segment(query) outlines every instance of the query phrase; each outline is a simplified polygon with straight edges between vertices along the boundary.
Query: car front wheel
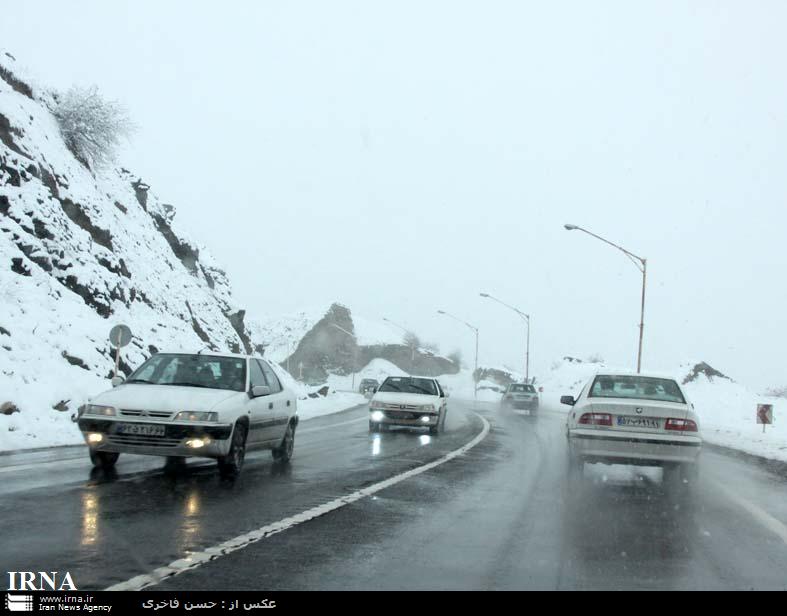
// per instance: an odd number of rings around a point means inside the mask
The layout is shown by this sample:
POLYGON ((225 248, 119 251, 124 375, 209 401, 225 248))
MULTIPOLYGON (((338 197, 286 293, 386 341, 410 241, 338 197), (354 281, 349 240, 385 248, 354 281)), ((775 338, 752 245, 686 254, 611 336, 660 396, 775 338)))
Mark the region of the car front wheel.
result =
POLYGON ((430 435, 435 435, 439 434, 444 418, 444 412, 439 415, 437 423, 433 426, 430 426, 429 431, 430 435))
POLYGON ((106 469, 110 469, 114 467, 119 457, 119 453, 113 452, 106 452, 90 450, 90 459, 94 466, 106 469))
POLYGON ((238 424, 233 433, 231 445, 228 454, 218 459, 218 463, 219 471, 222 477, 231 478, 237 477, 241 472, 245 458, 246 430, 245 426, 238 424))

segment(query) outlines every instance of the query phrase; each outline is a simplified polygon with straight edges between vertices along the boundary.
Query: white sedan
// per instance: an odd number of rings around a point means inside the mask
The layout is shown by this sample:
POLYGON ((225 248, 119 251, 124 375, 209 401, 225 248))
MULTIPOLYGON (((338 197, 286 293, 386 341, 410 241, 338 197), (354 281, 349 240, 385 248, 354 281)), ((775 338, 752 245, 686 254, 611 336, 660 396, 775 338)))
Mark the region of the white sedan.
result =
POLYGON ((287 463, 293 454, 295 430, 298 424, 296 397, 279 379, 274 370, 264 359, 242 355, 205 353, 194 354, 159 353, 149 359, 124 381, 117 377, 113 381, 114 389, 101 393, 81 407, 77 421, 89 448, 90 457, 95 465, 108 469, 114 465, 120 453, 166 456, 170 465, 190 456, 216 458, 221 474, 230 477, 238 476, 243 465, 246 449, 271 449, 276 462, 287 463))
POLYGON ((397 376, 387 378, 374 395, 369 404, 370 413, 369 428, 371 432, 379 431, 388 426, 394 425, 416 427, 428 427, 431 434, 437 434, 444 427, 447 410, 446 400, 447 396, 437 380, 431 377, 397 376))
POLYGON ((626 464, 646 466, 660 466, 683 483, 693 483, 697 476, 698 460, 702 445, 698 418, 684 391, 675 380, 659 376, 624 373, 596 374, 583 388, 578 397, 562 396, 561 402, 573 407, 567 418, 567 432, 571 470, 581 475, 585 463, 626 464))

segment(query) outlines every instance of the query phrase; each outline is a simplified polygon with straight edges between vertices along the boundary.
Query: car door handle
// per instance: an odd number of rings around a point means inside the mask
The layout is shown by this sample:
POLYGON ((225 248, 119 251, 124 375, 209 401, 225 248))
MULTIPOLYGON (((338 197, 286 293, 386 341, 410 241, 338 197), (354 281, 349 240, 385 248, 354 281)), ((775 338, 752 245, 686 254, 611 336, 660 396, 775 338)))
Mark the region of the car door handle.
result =
POLYGON ((287 404, 285 404, 289 407, 291 405, 291 401, 289 400, 287 400, 287 404))
POLYGON ((269 407, 269 409, 273 409, 274 405, 272 401, 271 403, 270 401, 268 409, 269 407))

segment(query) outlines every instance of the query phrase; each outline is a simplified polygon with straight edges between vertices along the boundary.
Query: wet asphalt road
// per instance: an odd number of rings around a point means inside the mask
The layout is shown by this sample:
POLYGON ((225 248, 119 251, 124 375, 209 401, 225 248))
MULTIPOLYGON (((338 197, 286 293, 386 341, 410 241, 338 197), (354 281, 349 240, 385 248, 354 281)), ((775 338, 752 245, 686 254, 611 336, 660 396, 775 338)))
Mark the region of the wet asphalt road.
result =
MULTIPOLYGON (((752 462, 704 450, 700 483, 689 495, 663 483, 660 470, 592 465, 580 483, 567 482, 564 415, 546 409, 537 417, 500 411, 483 403, 475 410, 492 424, 490 434, 466 454, 350 504, 162 582, 155 589, 309 590, 680 589, 787 589, 787 479, 752 462)), ((195 461, 174 475, 164 474, 161 459, 122 455, 115 475, 92 470, 82 447, 0 456, 0 571, 70 571, 79 589, 100 589, 149 572, 183 557, 428 463, 464 445, 481 432, 483 423, 470 404, 451 400, 446 432, 434 438, 421 432, 398 429, 375 437, 368 434, 366 408, 302 422, 296 437, 296 453, 288 468, 274 465, 269 452, 250 453, 242 477, 234 483, 220 480, 211 461, 195 461)))

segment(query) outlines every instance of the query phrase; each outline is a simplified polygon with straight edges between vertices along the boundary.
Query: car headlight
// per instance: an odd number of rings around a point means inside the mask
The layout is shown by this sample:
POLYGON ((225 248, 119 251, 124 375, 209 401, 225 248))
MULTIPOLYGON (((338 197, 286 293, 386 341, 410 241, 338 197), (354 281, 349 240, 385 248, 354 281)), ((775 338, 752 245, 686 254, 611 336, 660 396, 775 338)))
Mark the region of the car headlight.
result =
POLYGON ((104 416, 117 416, 117 410, 115 407, 102 405, 86 404, 84 406, 84 410, 83 415, 104 416))
POLYGON ((433 412, 436 410, 435 409, 434 405, 430 404, 426 404, 418 407, 418 410, 425 411, 433 412))
POLYGON ((373 411, 370 415, 370 419, 375 422, 377 422, 381 421, 384 417, 384 413, 381 411, 373 411))
POLYGON ((175 421, 204 422, 218 422, 218 413, 214 412, 206 412, 182 411, 175 416, 175 421))

